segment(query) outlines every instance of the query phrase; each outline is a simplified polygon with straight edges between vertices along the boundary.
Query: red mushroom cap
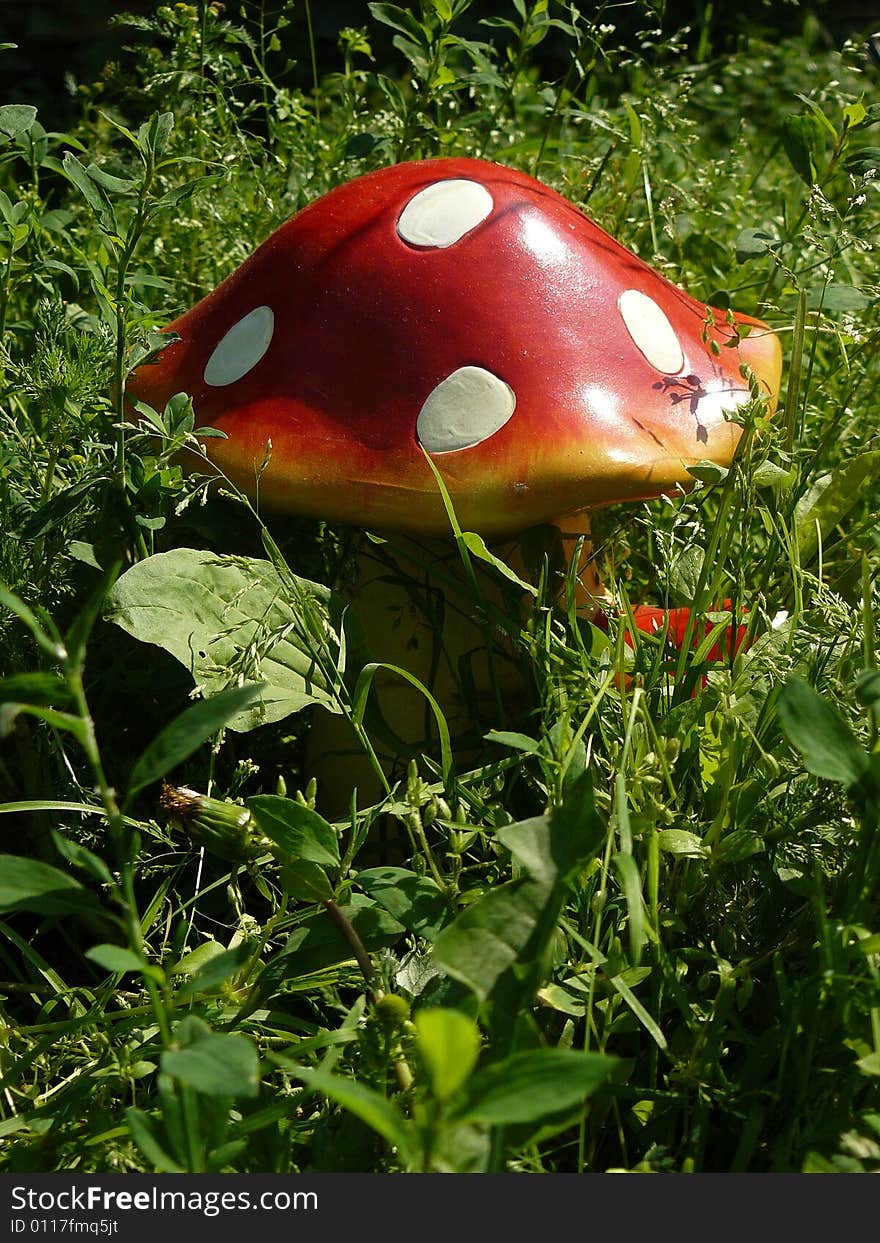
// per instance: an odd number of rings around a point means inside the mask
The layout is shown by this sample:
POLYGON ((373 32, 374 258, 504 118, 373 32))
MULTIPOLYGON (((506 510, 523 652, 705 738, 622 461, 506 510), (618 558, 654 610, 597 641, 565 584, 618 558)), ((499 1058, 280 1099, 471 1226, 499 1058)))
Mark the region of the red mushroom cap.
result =
POLYGON ((740 364, 750 364, 771 404, 776 400, 782 357, 777 338, 758 320, 735 315, 736 329, 647 266, 555 192, 525 174, 479 160, 449 159, 400 164, 353 180, 320 198, 277 230, 211 294, 169 327, 181 338, 130 377, 128 393, 158 409, 178 390, 191 394, 200 421, 224 429, 229 439, 210 441, 209 456, 238 485, 250 493, 270 439, 272 458, 260 481, 260 497, 269 507, 358 525, 445 534, 449 524, 422 446, 440 469, 462 525, 488 535, 507 534, 608 501, 651 497, 691 481, 686 468, 701 459, 729 462, 741 430, 724 415, 750 397, 740 364))

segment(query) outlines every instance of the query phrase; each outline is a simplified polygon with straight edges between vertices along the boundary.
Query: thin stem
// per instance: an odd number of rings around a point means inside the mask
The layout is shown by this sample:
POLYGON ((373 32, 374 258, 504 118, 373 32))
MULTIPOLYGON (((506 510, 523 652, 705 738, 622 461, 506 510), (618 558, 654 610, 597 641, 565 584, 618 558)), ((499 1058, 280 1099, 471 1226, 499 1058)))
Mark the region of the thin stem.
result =
POLYGON ((350 947, 360 970, 375 1002, 380 999, 383 994, 381 989, 376 986, 376 973, 367 951, 353 925, 338 905, 333 899, 326 899, 324 905, 334 923, 350 947))
MULTIPOLYGON (((863 662, 866 669, 873 670, 877 669, 877 659, 875 635, 875 621, 873 611, 873 589, 871 567, 869 559, 863 552, 861 569, 863 640, 863 662)), ((868 709, 868 716, 870 732, 869 750, 873 751, 877 744, 880 721, 880 705, 875 701, 868 709)))
POLYGON ((188 1157, 189 1173, 200 1173, 204 1171, 204 1162, 202 1156, 202 1145, 200 1139, 200 1131, 197 1100, 192 1089, 182 1085, 181 1092, 181 1110, 188 1157))
POLYGON ((427 838, 419 812, 414 810, 406 819, 425 858, 434 880, 438 887, 447 899, 449 899, 449 892, 448 887, 437 864, 436 860, 427 838))
MULTIPOLYGON (((350 947, 366 983, 372 1000, 374 1004, 381 1000, 385 992, 378 983, 375 970, 368 953, 352 923, 333 899, 327 899, 323 904, 334 923, 350 947)), ((394 1059, 393 1066, 399 1089, 406 1092, 414 1082, 412 1072, 405 1058, 401 1056, 394 1059)))
POLYGON ((0 289, 0 342, 5 334, 5 328, 7 311, 11 290, 12 276, 13 254, 12 242, 10 240, 10 248, 3 279, 2 286, 0 289))
POLYGON ((310 0, 306 0, 304 4, 309 45, 315 105, 315 115, 316 127, 320 129, 321 117, 319 79, 317 65, 315 40, 312 20, 310 0))
MULTIPOLYGON (((107 780, 83 686, 81 670, 70 666, 65 655, 65 673, 83 729, 82 743, 94 775, 105 811, 110 836, 116 851, 120 876, 119 897, 130 947, 139 957, 143 957, 144 944, 142 927, 137 909, 131 853, 131 834, 128 830, 113 789, 107 780)), ((167 1047, 171 1042, 170 1024, 165 1004, 155 980, 148 974, 144 974, 144 980, 163 1043, 167 1047)))

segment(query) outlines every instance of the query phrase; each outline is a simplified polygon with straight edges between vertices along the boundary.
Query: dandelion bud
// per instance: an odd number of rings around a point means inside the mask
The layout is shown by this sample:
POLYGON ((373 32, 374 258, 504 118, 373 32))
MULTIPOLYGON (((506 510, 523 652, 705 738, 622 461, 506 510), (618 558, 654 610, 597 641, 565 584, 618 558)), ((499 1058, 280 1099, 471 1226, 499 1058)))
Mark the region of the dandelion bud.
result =
POLYGON ((244 863, 257 858, 271 850, 272 842, 258 831, 249 810, 236 804, 206 796, 185 787, 176 788, 164 783, 160 797, 160 806, 169 816, 177 828, 207 850, 230 862, 244 863))

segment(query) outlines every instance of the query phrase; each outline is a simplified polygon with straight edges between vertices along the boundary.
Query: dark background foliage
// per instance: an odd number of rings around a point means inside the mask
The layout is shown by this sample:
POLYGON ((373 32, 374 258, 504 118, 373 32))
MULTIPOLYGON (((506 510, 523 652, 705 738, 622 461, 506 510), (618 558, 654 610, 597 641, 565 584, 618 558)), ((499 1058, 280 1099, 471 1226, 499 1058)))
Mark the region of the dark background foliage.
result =
MULTIPOLYGON (((126 4, 105 0, 0 0, 0 39, 19 45, 3 62, 7 96, 33 103, 59 128, 72 122, 77 113, 75 85, 115 74, 126 59, 125 46, 131 43, 131 33, 114 25, 114 18, 123 13, 151 13, 155 6, 142 0, 126 4)), ((689 25, 689 46, 693 51, 708 35, 717 53, 733 52, 746 34, 759 34, 770 40, 802 33, 820 46, 837 46, 849 35, 880 24, 880 4, 749 0, 712 6, 697 0, 660 0, 655 9, 664 34, 689 25)), ((311 17, 318 61, 325 72, 339 69, 338 32, 342 27, 363 25, 370 19, 364 0, 313 0, 311 17)), ((251 0, 244 5, 227 4, 226 17, 236 21, 239 12, 265 10, 267 18, 287 8, 290 24, 282 35, 284 50, 291 58, 288 86, 302 86, 309 81, 310 68, 306 54, 308 19, 304 2, 282 5, 251 0)), ((535 58, 549 78, 565 71, 567 53, 559 38, 549 37, 535 58)), ((495 0, 477 0, 459 29, 464 37, 479 37, 479 19, 499 11, 495 0)), ((389 31, 372 27, 373 45, 381 70, 392 69, 396 58, 389 31)), ((632 5, 610 5, 608 16, 622 31, 635 33, 644 22, 632 5)), ((582 12, 596 11, 601 5, 580 4, 582 12)))

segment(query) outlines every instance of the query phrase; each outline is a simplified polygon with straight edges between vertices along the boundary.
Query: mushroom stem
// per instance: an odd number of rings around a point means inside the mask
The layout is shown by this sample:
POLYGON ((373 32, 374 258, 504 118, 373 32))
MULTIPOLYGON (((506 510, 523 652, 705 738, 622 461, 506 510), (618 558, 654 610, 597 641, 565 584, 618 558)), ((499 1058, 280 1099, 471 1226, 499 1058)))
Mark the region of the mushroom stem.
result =
POLYGON ((574 563, 573 590, 573 602, 576 612, 585 616, 591 616, 608 605, 610 597, 599 576, 591 538, 590 515, 585 511, 580 513, 563 517, 538 529, 540 536, 536 544, 529 532, 512 546, 505 559, 510 566, 524 581, 535 582, 540 574, 542 560, 546 558, 551 577, 551 597, 564 610, 568 609, 568 587, 574 563))
POLYGON ((569 574, 569 568, 574 564, 575 583, 574 602, 577 610, 592 614, 606 606, 610 599, 609 592, 600 579, 597 568, 595 551, 592 543, 589 513, 585 512, 557 520, 555 527, 559 532, 559 539, 565 574, 569 574))
MULTIPOLYGON (((528 598, 476 558, 471 558, 475 578, 465 571, 457 546, 450 539, 418 539, 396 535, 379 544, 363 540, 345 593, 363 630, 371 660, 404 669, 428 690, 444 713, 458 763, 476 762, 483 735, 491 728, 523 727, 532 702, 533 688, 516 650, 516 635, 528 598)), ((599 578, 590 537, 589 516, 583 512, 490 548, 523 582, 536 582, 544 564, 549 565, 551 598, 565 610, 571 562, 576 559, 573 605, 577 613, 591 618, 608 605, 608 595, 599 578)), ((330 818, 347 816, 354 786, 362 806, 379 800, 384 792, 346 717, 316 708, 306 746, 306 775, 317 780, 319 806, 330 818)), ((410 758, 437 751, 436 725, 428 699, 408 681, 385 667, 377 671, 371 693, 372 712, 365 723, 390 784, 403 776, 410 758)))
MULTIPOLYGON (((447 539, 416 539, 394 535, 381 545, 364 541, 358 553, 351 581, 343 590, 363 630, 370 657, 374 661, 404 669, 430 692, 444 714, 458 761, 464 764, 478 756, 482 735, 490 728, 514 727, 529 708, 530 686, 515 648, 520 600, 516 585, 503 583, 496 571, 473 558, 477 594, 454 543, 447 539)), ((428 698, 409 682, 385 667, 377 671, 371 696, 372 714, 364 721, 390 782, 403 776, 410 758, 437 750, 436 725, 428 698)), ((326 816, 346 815, 355 785, 361 805, 379 800, 383 791, 346 718, 316 708, 307 742, 305 762, 307 776, 317 778, 319 805, 326 816)), ((515 558, 520 543, 509 541, 492 549, 525 579, 525 569, 515 558)))

